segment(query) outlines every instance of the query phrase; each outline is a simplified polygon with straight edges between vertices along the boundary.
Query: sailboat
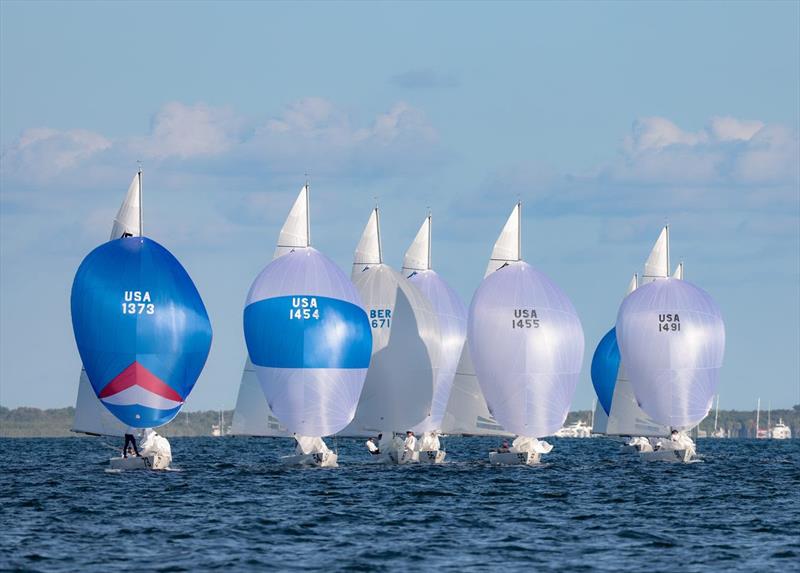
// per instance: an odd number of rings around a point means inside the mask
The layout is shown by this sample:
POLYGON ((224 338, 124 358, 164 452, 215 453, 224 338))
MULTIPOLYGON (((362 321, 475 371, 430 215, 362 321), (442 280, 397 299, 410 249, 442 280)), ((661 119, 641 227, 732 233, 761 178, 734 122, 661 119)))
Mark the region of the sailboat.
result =
POLYGON ((338 455, 328 449, 322 438, 339 432, 352 421, 370 362, 372 339, 369 323, 358 293, 343 271, 331 260, 311 245, 309 218, 309 189, 307 183, 301 190, 281 232, 274 258, 255 279, 247 296, 243 317, 243 327, 249 355, 264 394, 276 418, 295 435, 297 446, 295 455, 282 458, 284 464, 335 467, 338 455))
POLYGON ((480 385, 490 410, 502 426, 518 436, 509 451, 491 452, 489 458, 492 464, 538 464, 541 454, 550 452, 552 446, 537 439, 557 433, 566 419, 579 376, 584 350, 583 330, 575 309, 563 291, 545 275, 524 261, 520 255, 521 203, 517 203, 506 223, 493 252, 489 267, 491 271, 474 294, 469 311, 468 342, 480 385), (511 241, 518 243, 516 248, 509 248, 511 241))
MULTIPOLYGON (((678 432, 677 439, 663 442, 659 450, 641 454, 647 459, 662 459, 668 461, 691 461, 694 447, 689 438, 680 434, 700 423, 710 410, 718 383, 719 370, 722 364, 725 342, 725 329, 719 308, 708 293, 685 280, 649 273, 646 265, 646 282, 624 299, 617 314, 616 335, 622 358, 637 400, 642 410, 658 423, 669 427, 678 432)), ((664 268, 669 269, 669 227, 665 226, 661 234, 665 238, 663 245, 664 268)))
POLYGON ((111 458, 110 465, 113 469, 165 469, 172 460, 167 441, 157 436, 151 429, 166 424, 177 415, 201 372, 209 352, 212 334, 208 315, 198 292, 185 270, 170 252, 142 233, 142 173, 139 169, 115 220, 110 240, 91 251, 79 266, 72 286, 71 307, 73 330, 83 366, 73 429, 79 432, 108 435, 122 435, 138 429, 144 430, 147 438, 143 456, 111 458))
MULTIPOLYGON (((652 451, 652 444, 648 438, 662 438, 670 435, 670 428, 655 421, 640 408, 634 392, 621 359, 617 338, 616 328, 612 328, 599 342, 592 359, 591 370, 591 379, 598 398, 592 433, 610 436, 628 436, 632 438, 628 445, 639 451, 643 450, 652 451)), ((666 226, 661 232, 645 263, 641 282, 635 273, 628 285, 625 297, 629 296, 640 284, 646 284, 658 278, 666 278, 669 274, 667 257, 668 249, 668 230, 666 226)), ((683 262, 676 268, 676 278, 682 278, 683 262)))
POLYGON ((445 452, 438 447, 438 438, 436 434, 441 433, 443 421, 460 356, 465 343, 467 319, 467 312, 457 293, 450 287, 432 267, 431 252, 432 217, 430 212, 423 222, 412 244, 405 254, 401 273, 430 301, 437 316, 441 335, 439 368, 434 387, 433 399, 430 413, 423 421, 412 428, 414 432, 424 435, 419 447, 421 461, 440 463, 445 459, 445 452))
POLYGON ((437 314, 431 303, 414 284, 384 262, 381 243, 379 208, 374 207, 355 251, 351 278, 361 296, 368 315, 372 332, 372 358, 354 420, 344 432, 345 435, 381 435, 379 460, 393 463, 406 463, 419 461, 419 452, 394 439, 394 433, 410 430, 431 416, 441 352, 441 336, 437 314))

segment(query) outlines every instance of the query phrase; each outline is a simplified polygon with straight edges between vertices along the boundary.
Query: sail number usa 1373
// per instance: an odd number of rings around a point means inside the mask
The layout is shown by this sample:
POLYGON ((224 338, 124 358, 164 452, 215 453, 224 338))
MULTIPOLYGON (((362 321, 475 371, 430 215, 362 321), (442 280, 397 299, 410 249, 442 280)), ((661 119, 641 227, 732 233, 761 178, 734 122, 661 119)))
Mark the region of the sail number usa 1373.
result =
POLYGON ((289 310, 289 316, 290 320, 319 320, 320 314, 316 297, 292 297, 291 307, 289 310))
POLYGON ((540 321, 535 309, 514 309, 514 317, 512 321, 512 329, 533 328, 540 328, 540 321))
POLYGON ((137 315, 146 314, 150 315, 154 314, 155 308, 154 303, 151 302, 151 296, 149 291, 140 291, 125 291, 122 306, 122 314, 137 315))

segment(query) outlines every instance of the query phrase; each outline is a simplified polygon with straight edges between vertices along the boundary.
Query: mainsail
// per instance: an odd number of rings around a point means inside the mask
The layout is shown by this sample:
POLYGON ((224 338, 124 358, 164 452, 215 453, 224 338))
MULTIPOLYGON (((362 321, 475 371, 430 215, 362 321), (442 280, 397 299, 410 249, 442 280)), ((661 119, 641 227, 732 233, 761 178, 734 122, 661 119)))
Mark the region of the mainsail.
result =
MULTIPOLYGON (((521 436, 540 437, 554 434, 565 421, 578 379, 584 350, 583 331, 575 309, 564 293, 546 276, 522 260, 512 261, 513 254, 519 255, 519 246, 515 252, 506 249, 500 257, 496 246, 492 259, 509 258, 487 276, 476 291, 470 307, 468 331, 468 342, 480 385, 490 410, 505 429, 521 436)), ((519 229, 519 203, 503 230, 500 240, 508 245, 508 229, 519 229)))
POLYGON ((641 286, 623 301, 618 313, 616 329, 622 357, 637 399, 643 410, 659 423, 680 429, 689 428, 697 424, 707 415, 717 389, 719 372, 724 355, 725 329, 719 308, 707 292, 686 281, 674 278, 663 278, 641 286))
MULTIPOLYGON (((115 418, 108 409, 104 407, 95 394, 84 368, 81 368, 79 379, 74 418, 71 431, 95 435, 124 436, 127 426, 115 418)), ((113 221, 110 240, 133 236, 142 236, 141 186, 142 182, 142 173, 140 169, 134 176, 126 194, 125 198, 113 221)))
POLYGON ((369 318, 372 331, 372 358, 354 420, 343 433, 347 435, 360 435, 382 431, 403 431, 421 423, 431 412, 440 354, 440 334, 437 316, 431 304, 421 292, 403 276, 383 262, 380 241, 379 212, 377 206, 372 212, 355 252, 352 279, 360 294, 369 318))
POLYGON ((430 413, 421 423, 412 428, 418 433, 442 429, 442 424, 460 356, 465 343, 466 333, 467 311, 457 294, 431 267, 431 238, 432 218, 430 214, 424 220, 414 241, 405 255, 402 269, 402 273, 431 302, 439 324, 441 340, 439 368, 434 387, 434 393, 430 413))
POLYGON ((669 227, 667 224, 662 230, 656 242, 653 247, 649 256, 645 263, 644 271, 639 281, 639 285, 641 286, 660 278, 666 278, 670 275, 669 254, 669 227))

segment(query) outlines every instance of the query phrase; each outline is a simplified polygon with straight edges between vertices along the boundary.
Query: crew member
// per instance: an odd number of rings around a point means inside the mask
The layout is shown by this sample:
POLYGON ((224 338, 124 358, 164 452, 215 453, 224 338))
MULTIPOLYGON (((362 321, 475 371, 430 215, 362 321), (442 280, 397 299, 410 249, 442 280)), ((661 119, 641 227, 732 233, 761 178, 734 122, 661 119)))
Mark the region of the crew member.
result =
POLYGON ((136 440, 134 436, 136 429, 132 427, 128 427, 124 436, 125 441, 123 448, 123 458, 128 458, 128 446, 130 443, 133 447, 134 452, 136 457, 140 457, 138 449, 136 440))

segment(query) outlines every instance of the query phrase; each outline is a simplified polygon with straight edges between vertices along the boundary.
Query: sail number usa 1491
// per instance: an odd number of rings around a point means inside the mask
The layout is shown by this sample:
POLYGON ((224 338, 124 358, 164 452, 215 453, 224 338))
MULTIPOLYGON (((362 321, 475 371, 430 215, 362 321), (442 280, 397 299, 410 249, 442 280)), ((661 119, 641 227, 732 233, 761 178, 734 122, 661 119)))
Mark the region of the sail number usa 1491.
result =
POLYGON ((540 321, 535 309, 514 309, 514 317, 512 321, 512 329, 533 328, 540 328, 540 321))
POLYGON ((675 314, 659 314, 658 332, 679 332, 681 329, 681 325, 679 316, 676 312, 675 314))
POLYGON ((292 297, 291 307, 289 310, 289 320, 319 320, 320 314, 316 297, 292 297))
POLYGON ((125 291, 122 306, 122 314, 137 315, 145 314, 152 315, 155 311, 155 307, 150 295, 149 291, 140 291, 125 291))

